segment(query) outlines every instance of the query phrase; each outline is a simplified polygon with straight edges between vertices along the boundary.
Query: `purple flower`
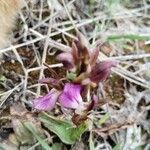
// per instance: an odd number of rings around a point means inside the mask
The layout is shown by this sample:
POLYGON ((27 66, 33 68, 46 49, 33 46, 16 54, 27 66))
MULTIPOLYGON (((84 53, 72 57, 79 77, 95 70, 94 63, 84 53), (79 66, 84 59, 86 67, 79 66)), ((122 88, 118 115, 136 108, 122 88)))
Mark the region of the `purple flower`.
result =
POLYGON ((60 92, 53 89, 48 93, 48 94, 42 97, 38 98, 37 99, 33 101, 33 107, 38 110, 40 110, 43 111, 41 110, 47 111, 45 110, 49 111, 47 110, 52 110, 54 107, 60 93, 60 92))
POLYGON ((91 72, 90 74, 90 78, 92 82, 98 83, 107 79, 107 78, 110 74, 111 73, 111 69, 112 67, 116 67, 117 63, 116 61, 104 61, 99 63, 98 63, 93 67, 91 72))
POLYGON ((74 65, 74 60, 72 54, 70 53, 65 52, 63 53, 62 53, 57 56, 57 60, 58 60, 63 63, 64 67, 68 69, 72 69, 73 68, 75 64, 74 65))
POLYGON ((68 108, 76 109, 81 106, 83 101, 82 102, 82 98, 80 94, 81 90, 81 85, 77 84, 67 83, 65 86, 63 91, 59 98, 59 103, 60 101, 61 106, 68 108))

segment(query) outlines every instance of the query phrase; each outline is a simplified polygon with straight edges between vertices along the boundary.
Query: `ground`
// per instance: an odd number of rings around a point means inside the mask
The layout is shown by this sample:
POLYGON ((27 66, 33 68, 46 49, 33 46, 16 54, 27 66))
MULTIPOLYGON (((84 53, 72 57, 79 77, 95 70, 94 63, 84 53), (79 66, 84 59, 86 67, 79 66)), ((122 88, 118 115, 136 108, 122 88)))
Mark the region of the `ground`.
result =
MULTIPOLYGON (((20 13, 16 22, 16 27, 13 32, 12 44, 11 46, 0 50, 1 59, 0 64, 0 149, 12 150, 21 149, 27 150, 40 149, 46 149, 35 133, 41 133, 40 138, 46 143, 52 146, 52 149, 69 149, 74 150, 78 149, 103 150, 149 150, 150 148, 150 56, 150 0, 69 0, 25 0, 26 4, 20 13), (76 37, 76 28, 85 35, 90 44, 90 51, 97 45, 99 45, 99 61, 108 60, 116 60, 120 64, 112 70, 111 76, 105 81, 99 84, 96 92, 101 98, 101 104, 96 110, 91 113, 92 121, 91 126, 74 144, 68 144, 58 138, 57 133, 52 133, 42 124, 37 112, 32 107, 32 101, 40 95, 44 95, 48 91, 50 87, 38 83, 38 79, 51 76, 51 74, 43 63, 47 63, 50 67, 54 69, 59 76, 65 77, 65 70, 60 62, 56 61, 56 55, 62 51, 66 52, 70 50, 71 43, 76 37), (22 122, 32 122, 38 131, 31 132, 31 126, 26 125, 22 125, 22 122)), ((60 118, 64 118, 58 107, 48 114, 60 118)), ((48 119, 52 121, 53 117, 48 119)))

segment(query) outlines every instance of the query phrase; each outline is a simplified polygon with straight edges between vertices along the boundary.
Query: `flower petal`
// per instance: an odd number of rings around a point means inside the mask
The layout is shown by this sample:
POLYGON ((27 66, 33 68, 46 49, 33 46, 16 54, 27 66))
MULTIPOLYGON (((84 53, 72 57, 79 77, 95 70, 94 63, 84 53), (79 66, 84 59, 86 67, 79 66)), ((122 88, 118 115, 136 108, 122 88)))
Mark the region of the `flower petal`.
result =
POLYGON ((42 97, 38 98, 37 99, 33 101, 33 107, 38 110, 52 110, 54 107, 60 93, 60 92, 53 89, 48 93, 48 94, 42 97))
POLYGON ((42 84, 48 84, 52 87, 58 89, 60 87, 61 81, 57 79, 51 78, 43 78, 38 81, 38 82, 42 84))
POLYGON ((85 47, 88 48, 89 46, 89 42, 85 36, 80 32, 78 31, 77 33, 78 41, 80 41, 80 44, 83 46, 81 47, 85 47))
POLYGON ((63 63, 64 67, 68 69, 72 69, 74 66, 74 64, 73 57, 71 53, 65 53, 67 52, 63 53, 62 53, 57 56, 57 60, 63 63))
POLYGON ((78 84, 67 83, 65 86, 63 91, 59 98, 59 101, 60 103, 63 107, 75 109, 79 107, 79 105, 83 104, 82 103, 82 98, 80 94, 81 90, 81 86, 78 84))
POLYGON ((76 65, 80 63, 79 61, 80 61, 78 48, 77 47, 75 43, 76 42, 72 42, 72 53, 71 51, 74 61, 74 62, 76 65))
POLYGON ((99 47, 96 47, 96 49, 94 49, 90 56, 90 62, 89 62, 91 66, 95 65, 96 62, 98 58, 99 54, 99 47))
POLYGON ((90 74, 90 78, 92 82, 98 83, 107 79, 107 78, 110 74, 111 73, 111 69, 112 67, 116 67, 117 64, 119 64, 115 61, 104 61, 102 62, 101 62, 97 64, 93 67, 91 72, 90 74))

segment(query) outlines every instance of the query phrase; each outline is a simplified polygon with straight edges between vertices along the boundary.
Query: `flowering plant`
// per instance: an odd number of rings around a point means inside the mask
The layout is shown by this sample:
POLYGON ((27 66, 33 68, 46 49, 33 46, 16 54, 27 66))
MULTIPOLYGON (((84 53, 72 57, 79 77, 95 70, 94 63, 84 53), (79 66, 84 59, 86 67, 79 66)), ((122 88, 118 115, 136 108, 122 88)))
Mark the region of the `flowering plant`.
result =
POLYGON ((107 61, 99 62, 98 59, 99 53, 99 49, 97 46, 91 53, 88 47, 88 43, 85 38, 82 34, 78 32, 77 34, 78 36, 78 40, 73 41, 72 44, 72 48, 70 52, 64 52, 59 54, 56 58, 58 61, 62 62, 64 66, 66 69, 67 74, 66 78, 62 80, 61 77, 51 78, 46 78, 39 81, 40 83, 44 83, 51 84, 52 88, 48 94, 42 97, 38 98, 33 101, 33 107, 38 110, 41 111, 49 111, 55 108, 56 103, 59 103, 62 108, 65 109, 69 109, 73 111, 72 118, 72 122, 77 125, 80 124, 85 121, 88 117, 90 111, 95 108, 98 104, 99 99, 95 94, 91 94, 97 86, 99 83, 107 79, 111 72, 111 68, 116 66, 118 64, 114 61, 107 61), (87 98, 87 94, 90 94, 90 99, 87 98))

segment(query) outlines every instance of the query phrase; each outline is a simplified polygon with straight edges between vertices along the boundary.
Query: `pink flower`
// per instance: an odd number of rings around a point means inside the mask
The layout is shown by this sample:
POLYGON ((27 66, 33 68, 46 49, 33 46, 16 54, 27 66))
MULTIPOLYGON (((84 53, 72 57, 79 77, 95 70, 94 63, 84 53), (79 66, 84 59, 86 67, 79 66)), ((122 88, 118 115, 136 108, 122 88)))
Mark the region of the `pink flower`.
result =
POLYGON ((93 67, 91 72, 90 74, 90 78, 92 82, 98 83, 107 79, 107 78, 110 74, 111 73, 111 69, 112 67, 116 67, 117 64, 119 64, 115 61, 105 61, 98 63, 93 67))
POLYGON ((81 90, 81 86, 78 84, 67 83, 67 85, 66 83, 64 89, 59 98, 59 102, 61 105, 62 106, 68 108, 76 109, 81 106, 83 101, 82 102, 82 98, 80 94, 81 90))
POLYGON ((71 53, 63 52, 65 53, 62 53, 57 56, 57 60, 58 60, 63 63, 64 67, 68 69, 68 70, 73 68, 75 66, 73 57, 71 53))
POLYGON ((43 110, 45 111, 52 110, 55 106, 55 104, 59 96, 60 92, 53 89, 48 93, 48 94, 42 97, 38 98, 37 99, 33 101, 33 107, 38 110, 42 110, 41 111, 43 110))

